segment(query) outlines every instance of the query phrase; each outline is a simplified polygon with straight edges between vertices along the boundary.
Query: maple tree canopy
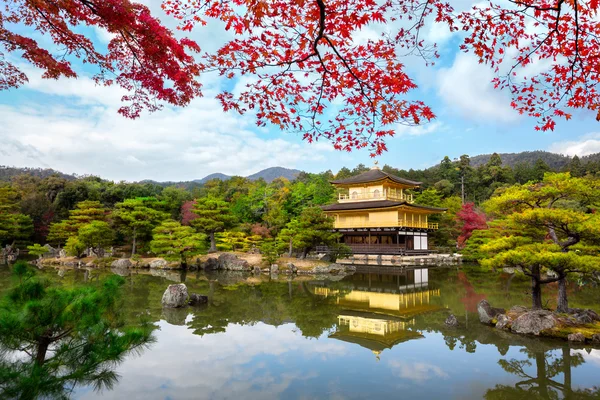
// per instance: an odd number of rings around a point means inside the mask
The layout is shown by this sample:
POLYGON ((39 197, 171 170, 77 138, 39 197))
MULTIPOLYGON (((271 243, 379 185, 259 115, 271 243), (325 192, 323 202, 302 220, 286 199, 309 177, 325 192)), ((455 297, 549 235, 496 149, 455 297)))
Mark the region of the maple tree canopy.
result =
POLYGON ((5 7, 0 10, 0 90, 19 86, 28 80, 21 67, 6 56, 12 52, 44 70, 44 78, 76 77, 71 62, 74 56, 100 68, 95 78, 98 83, 108 85, 116 83, 129 91, 119 112, 128 117, 137 118, 143 109, 157 110, 163 102, 183 106, 202 92, 198 77, 203 73, 216 72, 230 79, 247 76, 249 82, 241 93, 221 92, 218 97, 225 111, 254 112, 259 126, 271 123, 283 129, 301 132, 308 141, 324 138, 332 141, 338 150, 368 148, 374 156, 386 150, 385 139, 393 135, 398 124, 417 125, 436 118, 431 108, 408 94, 416 85, 401 62, 405 56, 419 56, 430 66, 438 56, 435 44, 426 42, 423 30, 427 24, 442 24, 452 32, 463 31, 461 50, 472 53, 496 72, 494 87, 510 91, 514 110, 537 119, 536 129, 554 129, 556 118, 570 119, 572 109, 588 109, 600 116, 600 102, 596 87, 599 81, 600 27, 598 12, 600 0, 503 0, 481 3, 466 11, 455 11, 451 1, 425 0, 164 0, 163 7, 166 13, 180 21, 180 29, 185 32, 213 20, 220 20, 235 37, 213 53, 200 54, 199 44, 189 39, 178 39, 152 15, 146 6, 127 0, 5 0, 5 7), (78 25, 100 27, 115 35, 104 53, 89 39, 71 29, 78 25), (50 36, 59 49, 56 56, 31 38, 15 32, 14 28, 23 25, 50 36), (375 39, 362 33, 367 28, 380 33, 375 39))

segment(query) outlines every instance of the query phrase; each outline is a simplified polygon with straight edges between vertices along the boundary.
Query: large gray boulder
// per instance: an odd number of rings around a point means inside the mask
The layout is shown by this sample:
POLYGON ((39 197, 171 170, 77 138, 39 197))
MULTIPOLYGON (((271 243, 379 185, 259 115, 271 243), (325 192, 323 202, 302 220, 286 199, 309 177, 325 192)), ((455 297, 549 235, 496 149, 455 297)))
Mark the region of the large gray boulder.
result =
POLYGON ((497 315, 502 314, 506 311, 500 308, 495 308, 491 307, 491 306, 487 300, 482 300, 477 304, 477 309, 479 316, 480 322, 486 324, 491 324, 493 319, 495 319, 497 315))
POLYGON ((219 269, 234 271, 250 271, 251 267, 248 261, 238 258, 235 254, 227 253, 222 253, 218 258, 218 265, 219 269))
POLYGON ((162 259, 157 259, 153 260, 149 263, 149 267, 152 268, 165 268, 168 266, 168 262, 166 260, 162 259))
POLYGON ((178 308, 187 305, 188 299, 188 293, 187 288, 185 284, 181 283, 182 284, 177 284, 169 285, 165 291, 162 298, 162 303, 163 307, 174 308, 178 308))
POLYGON ((219 263, 217 259, 213 257, 209 257, 208 259, 200 264, 200 268, 208 271, 213 270, 217 270, 219 267, 219 263))
POLYGON ((541 331, 554 328, 557 324, 557 321, 552 313, 546 310, 533 310, 525 313, 516 318, 512 323, 511 330, 516 333, 525 334, 530 334, 538 336, 540 335, 541 331))
POLYGON ((123 259, 118 259, 112 262, 111 265, 112 268, 126 269, 132 267, 132 264, 130 260, 126 258, 121 258, 123 259))

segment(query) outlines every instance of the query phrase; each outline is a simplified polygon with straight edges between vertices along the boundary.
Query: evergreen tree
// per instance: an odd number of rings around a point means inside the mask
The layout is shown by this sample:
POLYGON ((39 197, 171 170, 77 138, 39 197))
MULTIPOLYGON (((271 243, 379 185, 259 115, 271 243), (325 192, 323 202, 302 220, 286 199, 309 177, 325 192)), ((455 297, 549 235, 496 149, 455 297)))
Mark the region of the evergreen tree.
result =
POLYGON ((590 273, 600 270, 600 258, 595 245, 600 239, 600 216, 594 211, 600 201, 600 181, 588 178, 575 178, 566 173, 560 174, 547 174, 539 185, 534 183, 513 186, 488 201, 485 208, 505 221, 504 234, 483 247, 494 255, 483 264, 494 267, 501 267, 505 266, 518 267, 532 280, 532 303, 534 308, 541 308, 541 285, 558 281, 559 287, 557 311, 568 312, 567 277, 574 273, 590 273), (554 276, 546 278, 541 277, 544 271, 551 271, 554 276))
POLYGON ((192 212, 199 217, 190 222, 198 231, 207 234, 210 239, 210 252, 217 252, 215 234, 231 228, 235 225, 236 219, 231 213, 230 208, 228 203, 222 200, 216 198, 206 197, 208 198, 197 199, 192 212))
POLYGON ((104 249, 110 246, 114 239, 114 234, 112 229, 105 221, 93 221, 81 227, 78 231, 77 239, 84 248, 91 248, 98 257, 102 257, 104 253, 104 249))
POLYGON ((567 169, 573 177, 580 177, 585 175, 585 169, 582 164, 580 158, 576 155, 574 155, 570 162, 568 167, 567 169))
POLYGON ((341 235, 333 231, 333 220, 325 215, 319 207, 308 207, 303 210, 299 217, 291 222, 288 226, 289 234, 293 247, 301 250, 304 258, 316 245, 331 245, 337 242, 341 235))
POLYGON ((206 235, 196 233, 193 228, 186 226, 182 226, 179 222, 168 220, 163 222, 153 230, 153 238, 150 244, 150 248, 153 253, 168 260, 179 261, 185 266, 189 257, 199 254, 206 249, 205 243, 206 235))
POLYGON ((20 282, 6 294, 0 303, 0 345, 5 351, 20 352, 20 357, 0 357, 0 398, 34 399, 41 398, 67 398, 75 385, 91 385, 97 390, 110 389, 119 378, 113 369, 127 354, 141 350, 153 340, 150 327, 144 324, 136 327, 125 327, 123 322, 120 287, 125 283, 124 278, 114 275, 105 280, 100 287, 87 286, 69 289, 51 286, 47 282, 36 277, 33 270, 28 268, 22 261, 14 265, 13 270, 20 282))
POLYGON ((132 242, 132 248, 131 255, 136 254, 137 239, 140 237, 147 239, 151 238, 152 229, 161 222, 169 218, 169 213, 159 210, 165 208, 165 203, 159 201, 153 197, 128 199, 121 203, 116 203, 115 210, 112 214, 113 220, 117 228, 131 238, 132 242))

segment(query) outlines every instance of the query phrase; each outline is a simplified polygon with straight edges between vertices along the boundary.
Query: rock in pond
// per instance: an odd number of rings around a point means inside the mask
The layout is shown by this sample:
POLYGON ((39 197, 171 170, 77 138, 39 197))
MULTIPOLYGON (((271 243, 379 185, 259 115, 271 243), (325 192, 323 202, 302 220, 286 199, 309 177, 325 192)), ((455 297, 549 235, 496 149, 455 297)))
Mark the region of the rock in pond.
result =
POLYGON ((251 267, 248 261, 238 258, 235 254, 227 253, 223 253, 218 258, 218 265, 219 269, 234 271, 250 271, 251 267))
POLYGON ((580 332, 576 332, 578 333, 573 333, 568 335, 568 337, 567 337, 569 342, 585 342, 585 336, 580 332))
POLYGON ((162 299, 162 303, 163 307, 174 308, 178 308, 187 305, 188 297, 188 293, 187 288, 185 284, 174 284, 168 286, 163 295, 162 299))
POLYGON ((279 270, 279 268, 278 264, 272 264, 270 267, 270 272, 274 274, 277 274, 279 270))
POLYGON ((289 262, 288 264, 287 262, 288 273, 293 274, 297 273, 298 271, 298 269, 293 263, 289 262))
POLYGON ((445 321, 445 325, 449 326, 454 327, 458 326, 458 321, 456 317, 452 314, 450 315, 449 315, 445 321))
POLYGON ((208 271, 211 270, 216 270, 219 268, 219 264, 217 259, 213 257, 209 257, 207 260, 200 264, 200 268, 208 271))
POLYGON ((497 322, 494 328, 501 329, 507 329, 509 328, 511 323, 512 323, 512 319, 508 316, 504 314, 500 314, 496 316, 497 322))
POLYGON ((149 264, 150 268, 166 268, 168 264, 168 263, 166 260, 162 259, 154 259, 156 260, 152 260, 149 264))
POLYGON ((204 304, 208 303, 208 296, 192 293, 189 297, 189 305, 197 305, 204 304))
POLYGON ((356 267, 351 265, 346 265, 334 263, 326 266, 317 266, 313 268, 313 274, 334 274, 347 273, 356 271, 356 267))
POLYGON ((538 336, 540 335, 541 331, 554 328, 557 324, 557 322, 554 316, 550 311, 544 310, 533 310, 525 313, 516 318, 512 324, 511 329, 513 332, 523 334, 532 334, 538 336))
POLYGON ((111 263, 111 267, 115 268, 124 269, 130 268, 132 265, 130 259, 126 258, 121 258, 123 259, 118 259, 114 261, 111 263))
POLYGON ((482 300, 477 304, 477 309, 479 316, 480 322, 486 324, 491 324, 493 319, 495 319, 499 314, 503 314, 506 310, 499 308, 495 308, 491 307, 491 306, 487 300, 482 300))

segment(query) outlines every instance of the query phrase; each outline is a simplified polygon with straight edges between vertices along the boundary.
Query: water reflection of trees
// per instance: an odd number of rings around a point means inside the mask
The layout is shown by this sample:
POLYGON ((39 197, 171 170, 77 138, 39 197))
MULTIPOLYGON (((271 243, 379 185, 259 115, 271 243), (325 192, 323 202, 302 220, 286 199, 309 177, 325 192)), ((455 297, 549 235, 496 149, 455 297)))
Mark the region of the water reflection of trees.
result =
POLYGON ((519 360, 514 358, 509 360, 501 358, 498 362, 503 370, 521 379, 512 386, 506 385, 497 385, 486 392, 485 398, 489 400, 506 399, 557 399, 561 398, 568 399, 598 399, 600 395, 600 389, 596 387, 592 389, 572 389, 572 369, 582 365, 585 361, 581 353, 572 353, 570 348, 566 344, 560 350, 544 348, 543 344, 538 343, 529 347, 525 347, 520 350, 528 358, 519 360))

